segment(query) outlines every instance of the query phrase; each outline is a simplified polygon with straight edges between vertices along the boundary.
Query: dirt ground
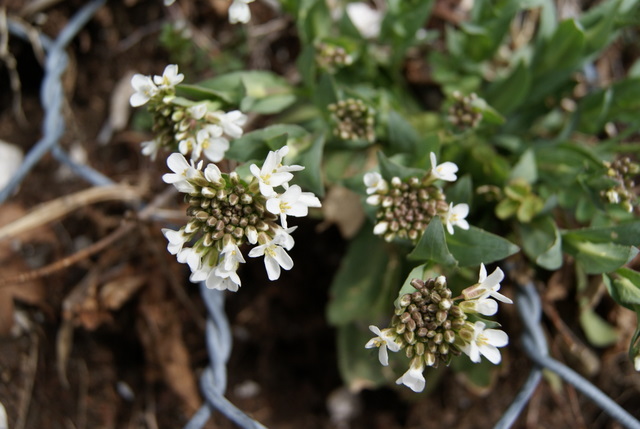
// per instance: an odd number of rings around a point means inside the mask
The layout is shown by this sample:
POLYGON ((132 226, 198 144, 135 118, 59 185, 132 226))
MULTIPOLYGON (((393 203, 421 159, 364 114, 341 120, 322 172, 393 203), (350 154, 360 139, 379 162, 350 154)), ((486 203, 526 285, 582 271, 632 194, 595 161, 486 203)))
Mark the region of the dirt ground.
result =
MULTIPOLYGON (((0 207, 0 228, 40 204, 76 194, 78 207, 50 222, 37 225, 15 238, 0 243, 0 401, 6 410, 10 429, 180 428, 202 403, 197 380, 208 359, 204 342, 204 309, 197 286, 188 283, 188 272, 169 255, 160 228, 183 219, 182 210, 160 210, 156 217, 136 218, 137 203, 152 201, 167 188, 159 179, 166 169, 162 161, 152 162, 140 155, 139 143, 151 137, 131 123, 126 87, 132 73, 157 74, 178 56, 191 56, 192 76, 206 77, 234 67, 224 49, 232 49, 240 39, 237 28, 226 23, 226 0, 178 0, 180 8, 165 9, 160 1, 128 0, 108 2, 72 41, 68 51, 71 60, 65 83, 67 129, 61 146, 122 186, 118 194, 97 196, 79 193, 89 187, 48 154, 29 174, 18 193, 0 207), (162 45, 158 42, 164 23, 182 20, 189 23, 198 50, 162 45), (65 259, 111 236, 112 243, 67 267, 58 266, 45 276, 37 275, 36 269, 65 259), (117 232, 129 224, 126 234, 117 232)), ((517 340, 521 325, 513 307, 502 315, 513 342, 504 354, 504 362, 489 391, 475 389, 448 369, 441 370, 440 382, 431 394, 415 395, 403 388, 385 388, 353 395, 343 390, 336 362, 335 332, 325 319, 328 288, 347 245, 336 229, 311 220, 300 222, 295 241, 308 244, 293 249, 296 266, 276 283, 267 282, 261 261, 247 260, 241 293, 227 295, 226 307, 235 340, 228 368, 228 399, 269 428, 489 428, 499 419, 526 378, 531 365, 517 340), (352 418, 342 422, 333 421, 327 403, 347 405, 352 418)), ((640 418, 640 378, 628 360, 625 347, 636 323, 633 314, 604 299, 597 311, 620 329, 624 340, 608 348, 587 347, 578 327, 573 293, 553 287, 572 271, 569 267, 539 284, 545 299, 545 321, 552 355, 580 371, 635 416, 640 418)), ((11 36, 7 49, 17 61, 25 123, 16 118, 7 68, 0 65, 0 139, 18 146, 26 153, 41 136, 43 113, 38 95, 44 72, 29 43, 11 36)), ((620 427, 572 387, 548 375, 515 427, 520 428, 615 428, 620 427)), ((268 37, 251 41, 252 50, 239 53, 251 68, 268 68, 290 76, 298 49, 292 24, 285 21, 268 37)), ((24 20, 54 38, 84 2, 76 0, 46 2, 5 0, 8 18, 24 20)), ((449 2, 439 2, 431 26, 442 26, 451 18, 449 2)), ((252 6, 256 23, 268 22, 274 12, 258 1, 252 6)), ((235 426, 218 414, 207 427, 230 428, 235 426)), ((168 195, 169 203, 159 207, 176 207, 177 195, 168 195)))

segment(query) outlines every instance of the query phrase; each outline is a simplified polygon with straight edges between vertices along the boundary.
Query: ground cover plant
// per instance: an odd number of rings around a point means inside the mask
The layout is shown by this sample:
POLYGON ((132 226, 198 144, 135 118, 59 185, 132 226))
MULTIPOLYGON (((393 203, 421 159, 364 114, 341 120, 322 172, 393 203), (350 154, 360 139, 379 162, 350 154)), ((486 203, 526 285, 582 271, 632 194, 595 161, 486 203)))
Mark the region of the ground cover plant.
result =
MULTIPOLYGON (((79 96, 66 95, 78 117, 53 152, 52 164, 32 172, 15 194, 8 173, 0 241, 7 270, 1 277, 6 378, 0 399, 11 427, 57 427, 56 418, 44 424, 44 416, 61 414, 78 425, 181 427, 201 408, 206 386, 225 381, 198 377, 212 361, 210 323, 229 317, 234 343, 225 373, 230 381, 226 397, 267 427, 491 427, 499 421, 534 366, 526 337, 530 322, 539 327, 538 316, 520 306, 527 290, 540 300, 550 355, 580 372, 635 416, 640 366, 640 275, 637 270, 640 227, 637 196, 640 69, 637 43, 640 8, 635 0, 614 0, 569 6, 545 0, 457 3, 419 0, 360 2, 314 0, 177 2, 101 5, 79 40, 75 70, 79 96), (104 120, 107 110, 95 98, 96 84, 104 94, 114 90, 106 125, 79 131, 81 114, 104 120), (32 395, 39 383, 44 391, 63 388, 60 407, 32 395), (208 296, 226 297, 227 306, 213 318, 208 296), (96 62, 81 43, 111 46, 96 62), (101 65, 105 58, 131 57, 131 66, 101 65), (23 364, 6 356, 27 354, 23 364), (105 403, 102 413, 86 404, 105 403)), ((554 372, 547 373, 517 426, 615 427, 615 423, 554 372)), ((30 118, 28 92, 23 96, 19 83, 39 80, 18 66, 32 58, 37 12, 8 8, 2 15, 27 34, 2 56, 11 84, 6 118, 30 118)), ((212 424, 231 427, 226 417, 215 413, 212 424)), ((4 166, 8 172, 20 167, 19 159, 4 166)))

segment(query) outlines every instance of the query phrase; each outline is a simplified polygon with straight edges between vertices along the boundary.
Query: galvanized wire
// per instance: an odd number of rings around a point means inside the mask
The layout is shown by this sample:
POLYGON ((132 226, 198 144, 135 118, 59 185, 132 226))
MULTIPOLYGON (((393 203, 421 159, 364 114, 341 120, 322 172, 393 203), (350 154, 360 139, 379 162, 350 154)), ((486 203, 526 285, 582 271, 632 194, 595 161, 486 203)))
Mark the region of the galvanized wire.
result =
MULTIPOLYGON (((18 170, 0 193, 0 203, 6 201, 42 157, 51 151, 54 157, 67 166, 79 177, 97 186, 112 184, 110 179, 89 166, 80 164, 71 159, 58 145, 65 129, 62 107, 64 95, 61 77, 69 63, 65 50, 68 44, 106 0, 93 0, 76 13, 56 39, 52 40, 45 35, 38 34, 39 42, 47 53, 44 68, 45 73, 40 94, 45 116, 42 128, 43 136, 29 152, 18 170)), ((609 415, 627 428, 640 429, 640 422, 588 381, 564 365, 549 356, 546 340, 540 325, 541 311, 540 299, 532 283, 519 287, 517 305, 525 326, 522 342, 524 349, 535 365, 521 390, 495 427, 501 429, 511 427, 529 401, 541 379, 542 367, 551 370, 595 402, 609 415)), ((226 365, 231 351, 231 333, 224 309, 224 292, 207 289, 203 282, 200 287, 202 296, 207 308, 206 342, 210 363, 201 376, 200 385, 207 403, 198 410, 187 424, 184 429, 201 429, 210 418, 213 410, 217 410, 239 426, 246 429, 261 429, 265 427, 247 416, 224 397, 227 383, 226 365)), ((29 40, 28 30, 20 23, 8 19, 8 26, 11 34, 29 40)))
POLYGON ((628 429, 640 429, 640 422, 608 396, 587 380, 571 369, 549 356, 547 343, 540 324, 542 312, 540 298, 532 282, 518 287, 517 303, 519 312, 525 328, 522 339, 522 343, 524 350, 536 366, 532 370, 526 382, 510 407, 496 425, 495 429, 503 429, 511 427, 530 399, 541 378, 541 370, 545 368, 555 373, 597 404, 604 412, 628 429))
MULTIPOLYGON (((52 40, 45 35, 39 34, 39 41, 47 53, 44 66, 44 76, 40 96, 45 115, 42 127, 42 137, 25 157, 23 162, 7 184, 0 192, 0 204, 9 198, 35 165, 59 142, 65 131, 65 123, 62 111, 64 92, 61 78, 68 65, 68 57, 65 51, 67 46, 73 38, 84 26, 106 0, 93 0, 81 8, 71 19, 55 40, 52 40)), ((28 31, 21 24, 9 19, 8 24, 10 33, 28 40, 28 31)), ((92 170, 87 165, 74 172, 89 181, 94 177, 83 175, 92 170)))

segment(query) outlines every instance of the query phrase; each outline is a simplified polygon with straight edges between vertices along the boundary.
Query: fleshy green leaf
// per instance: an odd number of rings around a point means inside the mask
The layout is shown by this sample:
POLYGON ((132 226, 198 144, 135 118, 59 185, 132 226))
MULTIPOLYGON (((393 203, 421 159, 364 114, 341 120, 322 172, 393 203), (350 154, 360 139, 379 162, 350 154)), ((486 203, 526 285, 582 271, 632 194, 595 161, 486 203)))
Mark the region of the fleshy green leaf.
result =
POLYGON ((547 216, 536 219, 531 224, 521 224, 518 226, 522 239, 523 250, 528 257, 540 266, 548 270, 554 270, 562 266, 562 238, 552 218, 547 216))
POLYGON ((311 147, 297 156, 294 163, 305 167, 305 169, 295 174, 295 182, 304 188, 310 190, 319 197, 324 197, 324 186, 321 168, 324 143, 325 143, 323 134, 315 138, 311 147))
POLYGON ((389 141, 390 147, 393 152, 399 152, 414 153, 419 142, 419 137, 413 128, 401 115, 394 111, 390 111, 388 117, 388 123, 389 141))
POLYGON ((455 265, 456 261, 447 248, 447 243, 443 226, 439 216, 435 216, 431 221, 413 251, 407 257, 412 260, 431 261, 437 264, 448 265, 455 265))
POLYGON ((517 179, 525 181, 527 183, 532 184, 537 181, 538 176, 537 167, 535 156, 533 150, 527 149, 522 155, 516 164, 513 168, 509 177, 512 180, 517 179))
POLYGON ((640 220, 638 220, 609 227, 595 227, 579 229, 567 231, 563 233, 564 237, 570 240, 581 240, 599 243, 613 243, 630 246, 636 246, 640 244, 640 220))
POLYGON ((501 260, 519 251, 519 247, 507 240, 503 238, 471 225, 468 231, 456 227, 454 235, 447 234, 447 244, 450 252, 458 262, 460 266, 472 266, 501 260))
POLYGON ((531 74, 529 69, 522 60, 515 68, 508 77, 502 80, 494 82, 488 89, 485 97, 490 104, 492 106, 501 113, 505 115, 516 109, 526 98, 529 92, 531 85, 531 74))
POLYGON ((412 269, 412 270, 405 280, 399 291, 396 300, 394 301, 394 305, 397 309, 399 307, 398 300, 404 295, 408 293, 412 293, 417 290, 410 284, 412 279, 416 279, 426 280, 426 272, 429 265, 430 264, 426 263, 418 266, 412 269))
POLYGON ((589 307, 583 307, 580 312, 580 316, 579 318, 581 326, 589 342, 595 346, 600 347, 605 347, 615 343, 618 338, 618 334, 614 328, 607 322, 603 319, 589 307))
POLYGON ((563 237, 563 249, 570 254, 579 262, 587 274, 597 274, 609 272, 616 270, 629 261, 639 252, 635 247, 621 245, 613 243, 596 243, 588 241, 579 240, 565 234, 563 237))
POLYGON ((382 151, 378 151, 377 153, 381 174, 385 180, 390 181, 394 176, 403 179, 410 177, 417 177, 422 178, 426 173, 426 171, 421 169, 406 167, 393 161, 385 155, 382 151))
POLYGON ((624 267, 617 270, 616 271, 617 276, 613 277, 604 275, 605 284, 607 287, 612 298, 619 304, 633 310, 639 306, 640 306, 640 273, 624 267))
POLYGON ((264 159, 270 150, 275 150, 287 143, 289 144, 308 136, 308 132, 304 129, 296 125, 291 125, 277 124, 258 130, 244 134, 241 138, 234 140, 226 154, 227 158, 243 162, 254 160, 264 159), (272 139, 286 134, 288 136, 284 143, 280 143, 278 147, 274 147, 272 139))
POLYGON ((381 315, 387 314, 393 301, 398 282, 399 264, 397 258, 391 257, 385 246, 385 242, 372 234, 372 226, 366 222, 362 229, 351 243, 333 280, 330 291, 332 298, 327 309, 327 318, 332 325, 343 325, 355 320, 374 320, 381 315))

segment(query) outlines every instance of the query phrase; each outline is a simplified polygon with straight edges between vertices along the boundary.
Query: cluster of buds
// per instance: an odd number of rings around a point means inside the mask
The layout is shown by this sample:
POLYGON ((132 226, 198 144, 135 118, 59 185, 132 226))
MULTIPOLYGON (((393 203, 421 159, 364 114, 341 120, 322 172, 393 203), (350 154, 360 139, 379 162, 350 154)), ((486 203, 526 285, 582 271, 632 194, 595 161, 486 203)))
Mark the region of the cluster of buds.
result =
POLYGON ((473 128, 478 126, 483 116, 481 112, 475 107, 475 101, 479 99, 476 94, 472 93, 468 95, 463 95, 458 91, 454 91, 452 95, 455 103, 449 108, 448 115, 448 119, 451 124, 461 129, 473 128))
POLYGON ((316 45, 316 62, 319 67, 330 73, 335 73, 339 69, 351 65, 353 62, 353 57, 347 53, 347 52, 343 47, 327 43, 321 42, 316 45))
POLYGON ((453 162, 447 162, 437 165, 435 153, 430 154, 432 167, 423 178, 413 177, 403 180, 398 177, 392 177, 390 184, 377 172, 371 172, 364 175, 364 182, 367 187, 367 203, 378 207, 374 229, 374 234, 383 236, 386 241, 391 241, 397 238, 411 240, 414 244, 418 242, 431 220, 436 216, 440 216, 443 220, 449 233, 454 234, 454 225, 464 229, 469 229, 469 225, 465 218, 469 211, 468 205, 463 203, 455 205, 446 202, 445 196, 442 190, 437 184, 438 180, 454 182, 457 178, 456 174, 458 167, 453 162))
POLYGON ((607 177, 616 182, 614 186, 607 190, 602 192, 602 196, 608 203, 615 204, 619 204, 629 212, 632 212, 633 206, 637 204, 637 197, 636 195, 634 177, 640 174, 640 166, 632 162, 629 157, 623 157, 611 162, 603 162, 607 170, 607 177))
POLYGON ((288 145, 269 153, 261 169, 253 163, 250 168, 253 175, 245 181, 235 172, 223 174, 215 164, 210 164, 202 171, 202 162, 189 164, 182 154, 176 153, 169 156, 167 163, 173 173, 163 175, 163 180, 175 186, 180 192, 185 193, 185 200, 189 205, 187 211, 190 221, 179 230, 163 229, 163 233, 169 242, 168 251, 176 256, 179 262, 188 264, 192 273, 190 278, 192 282, 204 281, 208 288, 237 291, 241 283, 237 270, 245 261, 240 247, 247 244, 255 246, 247 253, 249 257, 264 256, 264 263, 270 281, 279 278, 282 269, 288 270, 293 267, 293 261, 287 253, 295 244, 291 232, 296 229, 287 227, 287 216, 307 216, 309 207, 320 207, 320 201, 311 192, 303 192, 299 186, 287 183, 293 178, 292 172, 302 170, 302 165, 283 165, 282 161, 288 152, 288 145), (275 190, 280 187, 284 189, 281 194, 275 190), (192 247, 186 247, 187 243, 192 243, 192 247))
POLYGON ((375 113, 373 109, 365 104, 362 100, 350 98, 329 105, 328 108, 332 115, 332 119, 334 122, 334 127, 333 132, 335 136, 343 140, 363 140, 373 143, 375 140, 375 132, 374 128, 375 122, 375 113))
POLYGON ((370 326, 370 330, 377 335, 366 344, 366 348, 379 347, 379 359, 382 365, 388 365, 388 350, 395 352, 403 350, 410 361, 410 368, 395 382, 407 386, 416 392, 423 391, 425 384, 423 372, 426 367, 437 367, 440 360, 448 366, 452 358, 465 352, 473 362, 480 362, 482 354, 495 365, 502 360, 498 348, 508 344, 508 337, 503 331, 495 329, 486 329, 486 324, 479 320, 474 323, 468 321, 470 315, 482 314, 489 317, 497 312, 498 304, 493 298, 511 304, 511 300, 498 292, 504 274, 498 267, 488 278, 484 265, 481 265, 479 279, 477 283, 462 291, 460 296, 453 298, 444 276, 426 280, 412 279, 411 284, 417 291, 402 295, 399 299, 390 327, 382 330, 375 326, 370 326))
POLYGON ((183 74, 179 73, 177 65, 168 65, 165 69, 163 75, 151 77, 139 74, 134 75, 131 82, 135 91, 129 100, 132 106, 137 107, 148 104, 148 109, 153 115, 153 124, 154 140, 142 142, 142 153, 155 159, 159 150, 177 151, 197 162, 203 155, 212 162, 217 162, 223 159, 232 139, 241 137, 243 133, 242 127, 248 118, 241 112, 237 110, 226 112, 218 110, 210 110, 207 103, 193 103, 186 100, 177 98, 175 88, 184 78, 183 74))

